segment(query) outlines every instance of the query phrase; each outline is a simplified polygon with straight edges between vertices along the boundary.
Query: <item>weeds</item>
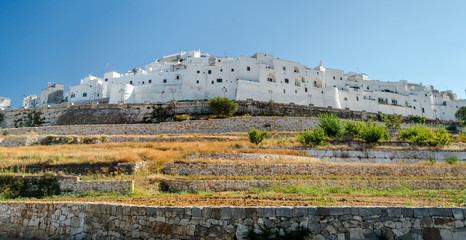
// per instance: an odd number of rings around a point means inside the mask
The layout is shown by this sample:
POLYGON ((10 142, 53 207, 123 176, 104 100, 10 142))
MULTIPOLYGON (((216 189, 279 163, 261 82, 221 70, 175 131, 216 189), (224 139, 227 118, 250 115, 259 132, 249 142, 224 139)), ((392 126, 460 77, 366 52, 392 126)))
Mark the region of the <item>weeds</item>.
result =
POLYGON ((458 159, 456 155, 450 154, 451 155, 447 155, 449 156, 445 159, 447 163, 451 165, 455 165, 458 161, 458 159))

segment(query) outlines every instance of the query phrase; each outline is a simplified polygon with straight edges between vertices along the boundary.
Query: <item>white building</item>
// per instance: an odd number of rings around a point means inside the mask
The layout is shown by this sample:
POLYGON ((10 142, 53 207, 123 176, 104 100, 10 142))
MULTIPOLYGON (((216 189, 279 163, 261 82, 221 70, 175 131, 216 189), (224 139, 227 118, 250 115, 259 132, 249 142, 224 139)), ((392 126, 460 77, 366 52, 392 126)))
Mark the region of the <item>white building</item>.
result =
POLYGON ((82 102, 108 99, 109 103, 114 104, 119 102, 134 103, 142 103, 146 101, 159 102, 206 99, 219 96, 224 96, 233 100, 244 100, 251 99, 261 101, 273 101, 279 103, 293 103, 301 105, 307 105, 312 104, 319 107, 328 107, 388 114, 421 115, 429 119, 454 120, 454 115, 458 108, 466 105, 466 101, 457 99, 456 95, 451 91, 439 92, 431 86, 424 86, 420 84, 411 84, 404 80, 393 82, 386 82, 375 80, 370 80, 367 75, 327 68, 320 63, 316 68, 309 68, 299 63, 275 58, 269 54, 257 53, 251 57, 242 56, 237 58, 217 57, 198 51, 192 51, 166 56, 147 65, 144 69, 136 68, 124 74, 113 72, 105 73, 102 79, 90 75, 82 80, 80 85, 72 86, 64 95, 66 102, 82 102))
POLYGON ((10 107, 11 101, 9 98, 6 98, 0 97, 0 110, 2 110, 6 109, 10 107))

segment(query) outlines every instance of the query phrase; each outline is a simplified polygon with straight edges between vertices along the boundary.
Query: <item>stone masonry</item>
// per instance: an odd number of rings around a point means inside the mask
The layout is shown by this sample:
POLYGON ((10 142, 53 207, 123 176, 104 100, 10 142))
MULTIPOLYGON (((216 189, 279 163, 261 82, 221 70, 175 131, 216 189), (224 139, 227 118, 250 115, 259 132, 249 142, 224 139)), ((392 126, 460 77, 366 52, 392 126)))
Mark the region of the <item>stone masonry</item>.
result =
POLYGON ((244 235, 250 231, 259 232, 264 229, 276 236, 278 234, 285 235, 298 229, 308 229, 308 239, 358 240, 363 239, 446 239, 461 240, 466 239, 465 216, 466 208, 421 208, 399 207, 157 207, 114 204, 82 203, 59 203, 5 202, 0 204, 0 237, 47 239, 55 238, 66 239, 233 239, 243 239, 244 235))

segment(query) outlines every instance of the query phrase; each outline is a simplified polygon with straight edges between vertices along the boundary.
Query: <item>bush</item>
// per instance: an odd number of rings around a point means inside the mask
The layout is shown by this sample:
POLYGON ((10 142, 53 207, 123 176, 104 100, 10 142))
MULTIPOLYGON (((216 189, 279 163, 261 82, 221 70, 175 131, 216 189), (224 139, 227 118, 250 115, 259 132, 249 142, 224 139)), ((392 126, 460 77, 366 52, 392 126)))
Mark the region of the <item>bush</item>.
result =
POLYGON ((460 132, 458 136, 458 142, 461 142, 466 143, 466 132, 460 132))
POLYGON ((362 133, 362 132, 366 126, 363 122, 355 121, 347 121, 344 123, 345 127, 345 132, 349 133, 354 138, 360 138, 362 133))
POLYGON ((317 124, 318 128, 323 129, 325 133, 328 137, 340 137, 344 132, 344 126, 342 122, 336 115, 330 114, 322 114, 317 116, 320 118, 320 122, 317 124))
POLYGON ((189 120, 191 116, 188 114, 183 114, 179 115, 175 115, 174 118, 175 121, 180 121, 189 120))
POLYGON ((418 115, 413 115, 412 114, 411 119, 412 122, 421 124, 425 123, 426 120, 425 117, 418 115))
POLYGON ((451 131, 458 131, 458 129, 457 125, 451 124, 452 125, 447 125, 445 128, 446 130, 451 131))
POLYGON ((298 133, 297 138, 298 142, 302 143, 303 144, 314 146, 319 145, 324 145, 324 141, 326 137, 324 130, 320 129, 316 129, 311 131, 307 129, 300 133, 298 133))
POLYGON ((233 102, 233 101, 225 97, 215 97, 217 98, 212 98, 208 100, 208 104, 214 113, 215 114, 219 116, 230 117, 237 111, 237 108, 238 104, 233 102))
POLYGON ((462 124, 460 125, 466 126, 466 106, 463 106, 459 108, 455 114, 455 118, 462 124))
POLYGON ((389 133, 385 128, 384 126, 380 126, 375 123, 371 122, 373 121, 368 121, 363 129, 361 133, 361 137, 366 143, 371 144, 375 144, 380 141, 383 140, 389 140, 389 133))
POLYGON ((257 145, 261 143, 268 134, 268 132, 266 131, 262 131, 262 132, 254 128, 249 131, 248 130, 249 141, 257 145))
POLYGON ((3 136, 8 136, 9 134, 10 133, 6 130, 5 129, 2 133, 3 136))
POLYGON ((391 128, 398 129, 400 128, 401 120, 402 120, 401 115, 398 115, 394 114, 387 117, 385 115, 384 120, 384 121, 387 127, 391 128))
POLYGON ((409 141, 414 144, 420 146, 428 146, 437 147, 440 145, 447 146, 451 144, 452 139, 452 135, 447 132, 444 128, 438 128, 434 130, 430 128, 423 126, 415 125, 417 126, 411 126, 400 131, 399 140, 405 140, 409 141))

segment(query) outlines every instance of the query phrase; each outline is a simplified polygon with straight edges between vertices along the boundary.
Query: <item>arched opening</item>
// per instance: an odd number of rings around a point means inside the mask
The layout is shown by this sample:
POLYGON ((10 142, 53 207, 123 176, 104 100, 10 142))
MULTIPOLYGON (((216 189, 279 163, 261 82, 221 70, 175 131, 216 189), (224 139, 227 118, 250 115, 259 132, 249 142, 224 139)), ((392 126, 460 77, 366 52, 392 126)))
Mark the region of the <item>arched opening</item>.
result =
POLYGON ((317 88, 322 88, 322 83, 319 77, 315 77, 313 80, 313 86, 317 88))
POLYGON ((276 78, 274 74, 273 73, 269 73, 267 77, 267 81, 270 82, 276 82, 276 78))

